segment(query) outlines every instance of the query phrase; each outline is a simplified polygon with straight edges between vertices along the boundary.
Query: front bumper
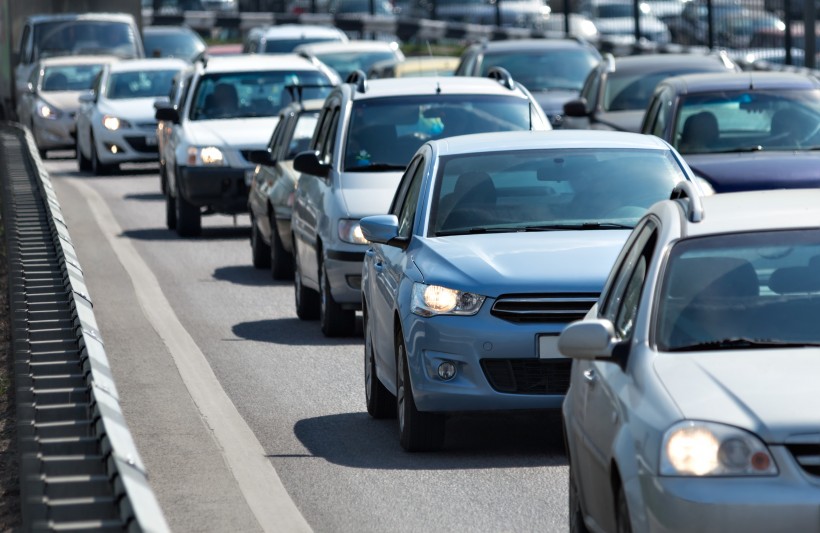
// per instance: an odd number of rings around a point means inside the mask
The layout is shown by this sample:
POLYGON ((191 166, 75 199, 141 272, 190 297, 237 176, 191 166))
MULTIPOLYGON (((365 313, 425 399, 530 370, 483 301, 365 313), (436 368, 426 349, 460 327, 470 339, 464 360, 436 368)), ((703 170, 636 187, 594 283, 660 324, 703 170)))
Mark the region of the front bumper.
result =
POLYGON ((246 180, 246 169, 226 167, 180 167, 178 175, 178 187, 183 198, 193 205, 210 207, 216 211, 229 214, 248 212, 248 188, 246 180))
POLYGON ((42 150, 53 149, 74 149, 76 142, 75 134, 76 130, 75 125, 74 114, 69 115, 65 114, 58 119, 45 119, 36 115, 32 118, 33 131, 33 135, 38 148, 42 150))
MULTIPOLYGON (((350 251, 327 250, 325 255, 324 262, 327 273, 332 295, 335 301, 347 309, 361 310, 361 283, 364 255, 367 245, 361 245, 360 250, 350 251)), ((351 245, 351 248, 356 248, 356 245, 351 245)))
POLYGON ((94 132, 94 140, 98 157, 103 164, 110 164, 132 162, 158 161, 158 148, 155 128, 142 130, 134 128, 122 129, 113 131, 98 127, 94 132))
POLYGON ((444 316, 422 317, 408 312, 402 319, 414 400, 421 411, 449 412, 536 409, 559 409, 569 385, 571 360, 558 355, 540 360, 538 354, 539 335, 557 335, 566 325, 561 323, 531 323, 513 322, 495 317, 489 312, 493 302, 488 299, 476 316, 444 316), (453 379, 445 381, 438 377, 437 368, 446 360, 456 364, 457 372, 453 379))
POLYGON ((804 472, 784 446, 769 446, 779 470, 779 475, 768 477, 724 477, 716 478, 666 477, 644 474, 639 477, 640 490, 645 504, 647 531, 670 532, 697 531, 701 532, 748 531, 820 531, 820 478, 804 472))

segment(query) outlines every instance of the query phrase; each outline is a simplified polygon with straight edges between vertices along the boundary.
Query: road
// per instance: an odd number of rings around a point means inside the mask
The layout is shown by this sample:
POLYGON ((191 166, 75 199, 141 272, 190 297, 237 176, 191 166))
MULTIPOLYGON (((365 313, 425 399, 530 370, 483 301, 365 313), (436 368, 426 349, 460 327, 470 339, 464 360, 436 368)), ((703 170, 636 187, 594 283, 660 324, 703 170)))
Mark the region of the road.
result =
POLYGON ((399 447, 396 420, 373 421, 364 410, 362 337, 324 339, 317 323, 299 321, 294 312, 292 283, 273 282, 268 272, 255 270, 250 264, 249 217, 204 217, 202 238, 181 239, 164 227, 164 200, 159 190, 156 165, 132 165, 116 176, 98 177, 79 173, 71 151, 46 160, 81 263, 131 432, 146 464, 153 488, 173 531, 287 531, 307 528, 316 531, 567 531, 567 468, 557 418, 532 414, 458 417, 448 420, 445 448, 434 454, 407 454, 399 447))

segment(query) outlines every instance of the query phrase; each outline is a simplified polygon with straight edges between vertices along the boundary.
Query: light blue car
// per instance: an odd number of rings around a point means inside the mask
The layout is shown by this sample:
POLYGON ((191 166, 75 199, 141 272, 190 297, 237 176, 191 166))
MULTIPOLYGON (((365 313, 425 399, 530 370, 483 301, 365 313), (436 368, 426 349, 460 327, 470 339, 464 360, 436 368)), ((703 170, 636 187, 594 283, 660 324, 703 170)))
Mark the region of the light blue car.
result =
POLYGON ((559 408, 569 385, 570 361, 559 354, 556 339, 566 324, 584 316, 597 300, 609 272, 631 229, 651 204, 669 197, 677 182, 693 179, 691 172, 675 150, 659 138, 619 132, 565 131, 492 133, 455 137, 426 143, 417 152, 402 178, 388 214, 362 218, 361 228, 370 245, 363 264, 362 294, 365 331, 365 381, 368 412, 377 419, 398 415, 401 445, 408 451, 432 450, 443 445, 446 414, 474 411, 559 408))

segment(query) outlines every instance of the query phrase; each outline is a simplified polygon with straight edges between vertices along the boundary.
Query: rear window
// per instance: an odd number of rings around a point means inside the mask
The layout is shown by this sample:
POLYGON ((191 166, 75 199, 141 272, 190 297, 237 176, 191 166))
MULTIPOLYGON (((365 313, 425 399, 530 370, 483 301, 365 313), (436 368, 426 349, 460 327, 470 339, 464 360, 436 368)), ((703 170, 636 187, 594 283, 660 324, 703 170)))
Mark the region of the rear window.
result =
POLYGON ((88 64, 90 65, 69 65, 48 67, 44 69, 42 85, 41 89, 43 92, 62 91, 82 91, 91 89, 95 78, 102 68, 102 65, 88 64))
POLYGON ((341 41, 341 38, 335 38, 323 37, 321 38, 310 38, 288 39, 277 39, 265 41, 264 48, 264 53, 291 53, 298 46, 304 44, 341 41))
POLYGON ((118 56, 122 58, 133 58, 142 57, 142 50, 139 44, 139 36, 135 35, 132 25, 126 22, 90 20, 66 20, 41 23, 35 26, 34 37, 39 58, 66 55, 74 55, 109 54, 118 56))
POLYGON ((110 99, 123 99, 155 97, 168 95, 172 86, 172 80, 179 70, 145 70, 147 71, 119 72, 110 75, 106 91, 106 97, 110 99))

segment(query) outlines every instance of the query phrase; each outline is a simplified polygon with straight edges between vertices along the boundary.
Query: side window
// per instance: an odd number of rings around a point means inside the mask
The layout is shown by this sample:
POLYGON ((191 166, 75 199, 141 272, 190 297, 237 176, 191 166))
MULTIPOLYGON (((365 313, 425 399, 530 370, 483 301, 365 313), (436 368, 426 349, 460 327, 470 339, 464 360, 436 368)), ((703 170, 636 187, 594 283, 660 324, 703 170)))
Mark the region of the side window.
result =
POLYGON ((26 25, 23 31, 19 48, 20 54, 18 63, 27 64, 31 62, 31 56, 32 52, 31 47, 31 26, 26 25))
POLYGON ((389 210, 389 214, 393 214, 398 217, 402 208, 404 197, 406 196, 417 167, 423 156, 418 156, 411 160, 404 172, 401 178, 389 210))
POLYGON ((614 323, 615 330, 621 340, 630 338, 634 329, 634 321, 637 314, 638 306, 647 271, 647 265, 649 257, 645 254, 641 254, 638 259, 627 283, 620 307, 618 308, 614 323))
POLYGON ((644 124, 642 127, 642 131, 652 133, 653 135, 657 135, 656 130, 656 125, 657 115, 660 108, 660 99, 656 96, 650 103, 644 118, 644 124))
POLYGON ((661 94, 657 99, 657 115, 652 126, 651 134, 662 138, 664 137, 667 125, 668 113, 667 109, 668 107, 668 98, 666 94, 661 94))
POLYGON ((332 115, 332 108, 327 107, 323 110, 318 123, 314 134, 314 138, 311 144, 311 150, 321 150, 322 145, 327 135, 328 124, 332 115))
POLYGON ((596 68, 591 71, 584 83, 580 96, 587 100, 587 110, 591 111, 597 107, 597 103, 601 77, 600 69, 596 68))
POLYGON ((326 164, 331 164, 335 148, 336 132, 338 127, 339 117, 339 108, 337 105, 334 109, 328 125, 325 139, 320 154, 320 161, 326 164))
POLYGON ((401 204, 400 212, 398 216, 399 227, 398 232, 399 237, 409 239, 412 233, 414 219, 417 211, 418 201, 421 186, 423 179, 425 167, 423 160, 420 160, 412 176, 405 196, 401 204))
POLYGON ((276 127, 273 133, 270 141, 267 148, 271 151, 274 158, 278 158, 278 154, 281 150, 281 140, 288 121, 287 117, 282 116, 278 122, 276 127))

